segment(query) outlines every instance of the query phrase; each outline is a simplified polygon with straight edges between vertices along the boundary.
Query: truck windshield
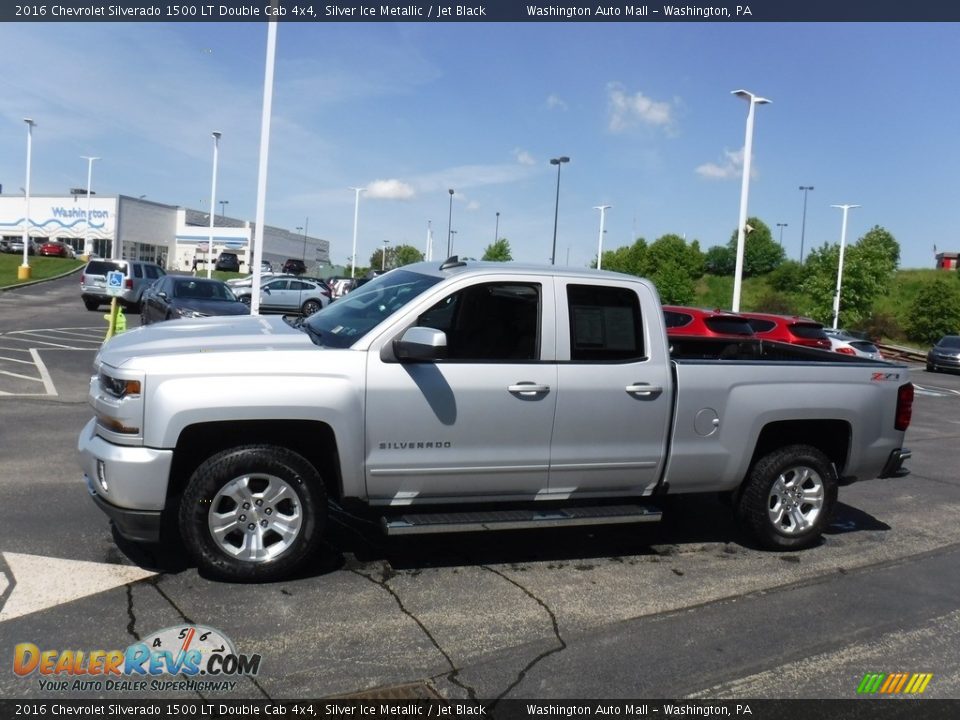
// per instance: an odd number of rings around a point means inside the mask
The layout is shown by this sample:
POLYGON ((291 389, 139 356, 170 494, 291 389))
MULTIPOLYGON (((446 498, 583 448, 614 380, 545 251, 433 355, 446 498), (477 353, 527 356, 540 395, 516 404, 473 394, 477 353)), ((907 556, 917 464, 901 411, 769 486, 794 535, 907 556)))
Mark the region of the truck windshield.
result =
POLYGON ((322 310, 312 315, 303 322, 303 328, 317 345, 334 348, 349 347, 382 321, 432 286, 441 281, 442 277, 419 274, 401 269, 397 269, 374 279, 332 303, 322 310))

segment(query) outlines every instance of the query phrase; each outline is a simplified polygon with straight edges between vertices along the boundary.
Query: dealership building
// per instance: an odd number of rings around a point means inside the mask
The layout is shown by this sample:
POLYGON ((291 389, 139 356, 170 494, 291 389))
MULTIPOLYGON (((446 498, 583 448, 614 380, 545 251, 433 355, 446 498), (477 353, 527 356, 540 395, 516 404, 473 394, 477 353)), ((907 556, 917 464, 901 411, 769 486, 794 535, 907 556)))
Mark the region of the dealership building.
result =
MULTIPOLYGON (((99 256, 156 262, 168 270, 191 270, 197 261, 205 262, 211 242, 214 259, 222 252, 235 253, 240 259, 242 271, 248 271, 253 252, 255 223, 215 214, 213 229, 208 213, 122 195, 104 196, 78 191, 67 195, 31 195, 29 211, 30 238, 35 243, 57 240, 69 245, 80 255, 86 250, 99 256)), ((304 259, 310 274, 321 274, 330 264, 329 241, 266 225, 263 229, 263 258, 276 266, 288 258, 304 259)), ((26 214, 26 201, 24 195, 0 195, 0 237, 6 240, 22 239, 26 214)))

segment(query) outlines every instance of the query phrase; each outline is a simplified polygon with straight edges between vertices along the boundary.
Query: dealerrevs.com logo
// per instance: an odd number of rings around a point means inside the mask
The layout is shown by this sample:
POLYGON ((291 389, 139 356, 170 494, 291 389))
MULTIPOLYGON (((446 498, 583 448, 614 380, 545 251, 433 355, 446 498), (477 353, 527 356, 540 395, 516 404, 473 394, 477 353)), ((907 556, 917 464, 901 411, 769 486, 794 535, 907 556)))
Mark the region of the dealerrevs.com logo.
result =
POLYGON ((898 673, 867 673, 861 681, 857 689, 857 694, 884 694, 888 695, 903 694, 914 695, 923 694, 933 677, 932 673, 910 673, 900 672, 898 673))
POLYGON ((261 659, 259 654, 247 655, 237 653, 232 641, 222 633, 212 628, 196 625, 186 625, 165 628, 122 650, 72 650, 42 649, 34 643, 26 642, 17 644, 14 649, 13 673, 23 678, 36 678, 39 689, 46 691, 200 691, 233 690, 237 684, 235 677, 258 675, 261 659))

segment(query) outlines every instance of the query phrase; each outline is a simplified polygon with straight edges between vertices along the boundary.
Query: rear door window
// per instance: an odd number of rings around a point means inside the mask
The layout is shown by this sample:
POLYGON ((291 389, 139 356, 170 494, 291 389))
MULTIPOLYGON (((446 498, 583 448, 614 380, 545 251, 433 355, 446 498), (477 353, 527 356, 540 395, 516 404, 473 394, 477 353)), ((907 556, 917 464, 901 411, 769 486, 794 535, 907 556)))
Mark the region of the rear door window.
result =
POLYGON ((808 339, 828 339, 821 325, 809 323, 791 323, 790 328, 791 332, 799 338, 808 339))
POLYGON ((635 292, 628 288, 581 285, 569 285, 567 289, 571 340, 570 357, 573 362, 594 361, 626 361, 643 359, 644 355, 643 336, 639 300, 635 292))
POLYGON ((716 317, 710 317, 705 319, 705 324, 712 332, 725 335, 753 335, 754 331, 750 321, 738 318, 716 317))

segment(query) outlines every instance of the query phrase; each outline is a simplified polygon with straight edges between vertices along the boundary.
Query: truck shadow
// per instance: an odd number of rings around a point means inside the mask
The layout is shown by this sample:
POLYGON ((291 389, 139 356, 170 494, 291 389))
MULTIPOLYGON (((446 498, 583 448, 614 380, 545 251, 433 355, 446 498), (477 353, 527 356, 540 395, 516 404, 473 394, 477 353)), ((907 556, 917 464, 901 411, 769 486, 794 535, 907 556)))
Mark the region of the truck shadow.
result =
MULTIPOLYGON (((711 493, 660 499, 664 518, 658 523, 490 532, 455 533, 387 538, 376 523, 335 511, 330 514, 324 548, 291 579, 307 579, 349 569, 361 571, 368 564, 385 564, 397 571, 496 565, 515 565, 613 560, 624 563, 635 557, 652 557, 699 551, 716 552, 718 544, 724 553, 747 551, 763 552, 747 533, 740 528, 730 507, 711 493)), ((172 539, 156 546, 132 543, 113 533, 117 548, 132 561, 141 567, 169 574, 178 574, 194 566, 180 543, 172 539)), ((889 531, 889 526, 861 509, 838 502, 832 521, 824 533, 828 537, 846 536, 868 531, 889 531)))
MULTIPOLYGON (((663 520, 658 523, 493 532, 461 533, 387 538, 371 523, 334 513, 328 529, 328 551, 324 557, 306 567, 300 577, 308 577, 331 571, 331 556, 336 558, 334 570, 348 567, 354 563, 388 563, 393 570, 404 571, 434 568, 509 564, 550 563, 605 560, 626 561, 633 557, 669 556, 682 552, 716 552, 718 544, 726 554, 744 551, 765 552, 738 524, 730 507, 712 494, 671 497, 662 502, 663 520)), ((847 535, 865 531, 888 531, 890 527, 864 511, 838 502, 833 519, 825 532, 827 536, 847 535)))

